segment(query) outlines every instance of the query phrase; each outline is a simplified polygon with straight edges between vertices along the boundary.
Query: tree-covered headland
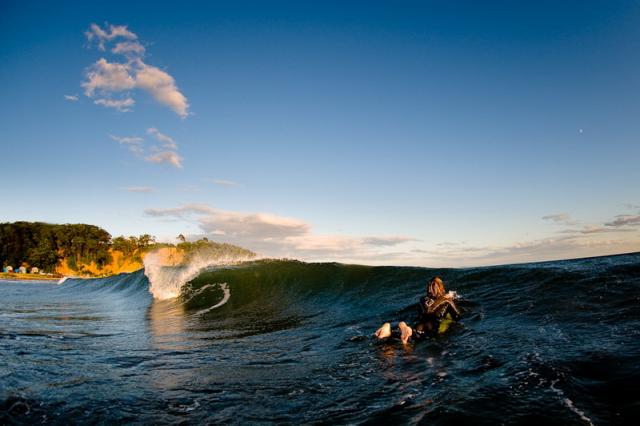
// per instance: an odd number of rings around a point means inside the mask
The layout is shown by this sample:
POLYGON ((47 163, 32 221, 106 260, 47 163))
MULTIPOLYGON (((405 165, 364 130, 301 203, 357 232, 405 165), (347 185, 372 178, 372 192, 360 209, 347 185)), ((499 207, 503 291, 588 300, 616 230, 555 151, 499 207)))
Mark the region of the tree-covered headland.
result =
POLYGON ((27 268, 36 267, 41 271, 51 273, 95 276, 134 271, 141 268, 144 256, 151 251, 162 248, 173 249, 187 259, 196 252, 213 255, 227 253, 231 255, 253 257, 253 252, 234 246, 209 241, 205 238, 194 242, 189 242, 180 234, 178 244, 158 243, 154 237, 148 234, 137 236, 119 236, 114 238, 105 230, 95 225, 79 224, 52 224, 40 222, 14 222, 12 223, 0 223, 0 261, 3 267, 10 266, 16 269, 23 265, 27 268))

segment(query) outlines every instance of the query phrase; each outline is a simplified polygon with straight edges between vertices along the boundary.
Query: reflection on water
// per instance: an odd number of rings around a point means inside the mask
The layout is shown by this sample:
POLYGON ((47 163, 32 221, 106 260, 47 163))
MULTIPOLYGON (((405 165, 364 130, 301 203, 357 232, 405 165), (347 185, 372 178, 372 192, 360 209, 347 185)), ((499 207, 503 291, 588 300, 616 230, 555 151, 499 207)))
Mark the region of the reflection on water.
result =
POLYGON ((188 346, 185 334, 187 326, 187 320, 185 310, 182 304, 177 299, 159 300, 153 299, 148 309, 147 314, 148 322, 154 348, 160 350, 187 350, 188 346))

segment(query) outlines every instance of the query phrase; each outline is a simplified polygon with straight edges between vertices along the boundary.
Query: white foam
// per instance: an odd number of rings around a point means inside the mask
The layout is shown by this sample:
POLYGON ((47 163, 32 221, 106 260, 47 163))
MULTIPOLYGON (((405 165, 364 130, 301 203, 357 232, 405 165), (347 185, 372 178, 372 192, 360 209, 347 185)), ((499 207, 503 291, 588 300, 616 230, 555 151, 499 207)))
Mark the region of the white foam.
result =
POLYGON ((245 256, 237 256, 221 255, 217 256, 205 255, 192 255, 188 264, 174 267, 165 266, 162 261, 162 257, 156 252, 151 252, 145 256, 144 260, 145 270, 145 274, 149 280, 150 284, 149 290, 155 299, 164 300, 179 297, 183 285, 199 275, 204 270, 209 270, 221 267, 226 267, 236 265, 240 263, 256 259, 255 257, 245 256))
MULTIPOLYGON (((215 284, 207 284, 203 286, 193 293, 192 293, 190 297, 184 301, 184 303, 188 303, 196 297, 202 293, 209 288, 218 286, 221 284, 217 283, 213 283, 215 284)), ((223 283, 224 286, 227 283, 223 283)))
MULTIPOLYGON (((194 315, 199 315, 204 314, 212 310, 220 307, 227 303, 230 297, 231 293, 227 283, 218 284, 223 291, 224 295, 221 301, 214 305, 208 308, 199 311, 194 315)), ((209 287, 216 284, 208 284, 208 285, 202 288, 198 293, 200 293, 205 287, 209 287)))
POLYGON ((585 422, 591 426, 595 426, 594 425, 590 418, 588 418, 584 412, 576 407, 571 399, 567 398, 563 391, 555 386, 558 380, 554 380, 556 381, 552 381, 550 388, 560 397, 564 405, 571 411, 576 414, 585 422))

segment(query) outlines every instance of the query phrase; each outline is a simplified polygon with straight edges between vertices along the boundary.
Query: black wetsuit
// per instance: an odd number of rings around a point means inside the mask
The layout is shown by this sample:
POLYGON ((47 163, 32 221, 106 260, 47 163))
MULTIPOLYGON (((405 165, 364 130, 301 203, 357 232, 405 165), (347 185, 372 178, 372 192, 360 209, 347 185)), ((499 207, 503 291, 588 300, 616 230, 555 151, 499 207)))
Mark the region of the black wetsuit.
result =
POLYGON ((444 297, 436 299, 426 296, 420 297, 418 316, 412 328, 413 332, 412 337, 419 340, 430 334, 436 334, 438 330, 441 321, 449 314, 454 321, 460 319, 460 312, 455 304, 451 299, 444 297))

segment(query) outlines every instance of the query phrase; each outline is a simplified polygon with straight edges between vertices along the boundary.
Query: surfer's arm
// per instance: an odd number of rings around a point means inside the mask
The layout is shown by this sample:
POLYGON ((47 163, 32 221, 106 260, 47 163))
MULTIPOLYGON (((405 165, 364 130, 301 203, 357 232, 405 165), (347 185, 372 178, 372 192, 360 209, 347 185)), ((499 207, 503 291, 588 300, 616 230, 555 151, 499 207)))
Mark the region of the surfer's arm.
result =
POLYGON ((440 298, 428 307, 428 314, 434 315, 436 318, 440 319, 444 318, 447 313, 456 321, 460 316, 460 312, 455 304, 451 299, 445 298, 440 298))
POLYGON ((455 321, 459 320, 461 316, 461 312, 460 311, 453 301, 448 301, 448 306, 447 311, 455 321))

